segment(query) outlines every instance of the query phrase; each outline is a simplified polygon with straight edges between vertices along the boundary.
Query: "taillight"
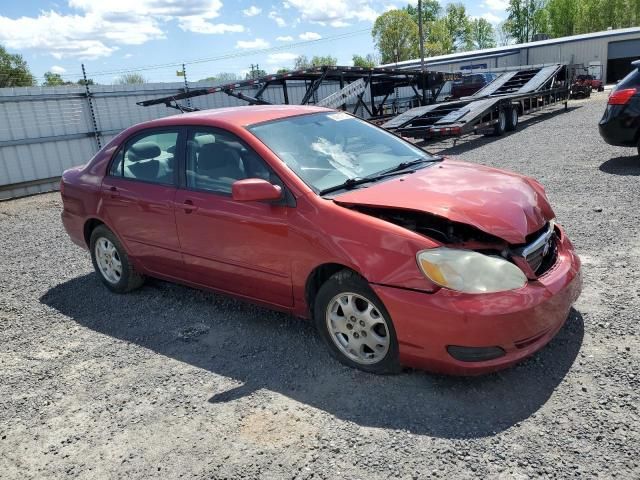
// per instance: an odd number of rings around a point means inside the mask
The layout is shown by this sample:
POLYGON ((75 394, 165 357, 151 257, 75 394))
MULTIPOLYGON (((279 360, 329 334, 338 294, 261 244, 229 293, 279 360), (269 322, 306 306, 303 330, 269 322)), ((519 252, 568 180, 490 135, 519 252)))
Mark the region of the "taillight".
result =
POLYGON ((610 96, 608 102, 609 105, 626 105, 629 101, 637 92, 637 88, 628 88, 630 89, 625 89, 614 91, 610 96))

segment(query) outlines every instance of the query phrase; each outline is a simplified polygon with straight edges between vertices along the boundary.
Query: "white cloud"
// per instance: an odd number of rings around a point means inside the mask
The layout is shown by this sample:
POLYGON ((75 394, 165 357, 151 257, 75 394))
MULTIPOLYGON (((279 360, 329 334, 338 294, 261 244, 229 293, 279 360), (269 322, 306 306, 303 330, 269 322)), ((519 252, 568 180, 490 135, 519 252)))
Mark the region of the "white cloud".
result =
POLYGON ((246 16, 250 17, 258 15, 262 12, 262 9, 254 5, 246 9, 242 10, 243 14, 246 16))
POLYGON ((493 24, 498 24, 503 20, 500 17, 492 13, 488 12, 481 15, 481 18, 483 18, 489 22, 493 24))
POLYGON ((241 49, 258 49, 267 48, 271 45, 266 40, 259 38, 254 39, 256 40, 246 41, 238 41, 236 44, 236 48, 241 49))
POLYGON ((276 11, 271 11, 268 16, 268 18, 273 19, 271 20, 275 21, 279 28, 280 27, 285 27, 286 23, 284 19, 278 15, 276 11))
POLYGON ((106 1, 86 0, 68 0, 68 6, 75 12, 62 14, 52 10, 40 12, 37 16, 13 18, 0 15, 0 43, 14 50, 25 50, 30 49, 47 53, 58 59, 68 57, 74 58, 91 59, 108 56, 119 49, 121 45, 139 45, 155 39, 165 38, 164 28, 167 22, 176 21, 183 30, 210 34, 245 31, 243 25, 214 24, 209 21, 219 16, 222 5, 221 0, 192 0, 188 2, 177 2, 170 0, 110 0, 106 1))
POLYGON ((362 21, 373 22, 377 17, 379 12, 374 9, 372 5, 379 3, 372 0, 328 0, 321 2, 315 2, 307 0, 285 0, 284 5, 297 10, 301 16, 301 20, 324 25, 330 25, 336 27, 348 26, 349 21, 362 21))
POLYGON ((509 1, 507 0, 485 0, 484 5, 485 7, 495 11, 506 11, 509 5, 509 1))
POLYGON ((267 59, 267 63, 274 65, 280 65, 293 62, 299 55, 295 53, 288 52, 279 53, 269 54, 267 59))
POLYGON ((300 33, 299 37, 301 40, 308 41, 321 39, 323 37, 319 34, 314 32, 306 32, 301 34, 300 33))
POLYGON ((221 23, 217 24, 206 21, 203 17, 190 17, 180 20, 179 25, 182 30, 195 33, 208 34, 221 34, 229 32, 237 33, 238 32, 243 32, 245 29, 243 25, 235 24, 227 24, 221 23))
POLYGON ((62 74, 66 73, 66 69, 63 67, 57 65, 53 65, 50 69, 51 72, 53 73, 62 74))
POLYGON ((277 41, 290 42, 294 40, 294 39, 292 36, 288 35, 286 36, 278 36, 276 39, 277 41))

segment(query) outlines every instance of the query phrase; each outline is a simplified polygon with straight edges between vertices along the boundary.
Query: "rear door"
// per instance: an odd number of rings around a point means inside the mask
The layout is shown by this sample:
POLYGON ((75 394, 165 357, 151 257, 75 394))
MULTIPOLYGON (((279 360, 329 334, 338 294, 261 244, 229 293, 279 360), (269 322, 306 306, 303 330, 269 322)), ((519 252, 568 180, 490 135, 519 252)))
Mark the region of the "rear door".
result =
POLYGON ((246 178, 261 178, 285 188, 263 159, 236 136, 226 131, 201 127, 189 129, 186 146, 184 183, 175 196, 176 220, 183 256, 190 280, 199 284, 272 304, 288 307, 293 304, 288 243, 288 217, 290 208, 285 201, 271 202, 237 202, 231 198, 231 186, 234 181, 246 178))
POLYGON ((184 135, 180 128, 147 130, 130 138, 114 157, 102 185, 102 195, 104 216, 120 238, 124 242, 129 253, 151 272, 174 278, 182 278, 184 269, 176 226, 173 202, 175 198, 178 159, 175 155, 183 149, 177 148, 184 135))

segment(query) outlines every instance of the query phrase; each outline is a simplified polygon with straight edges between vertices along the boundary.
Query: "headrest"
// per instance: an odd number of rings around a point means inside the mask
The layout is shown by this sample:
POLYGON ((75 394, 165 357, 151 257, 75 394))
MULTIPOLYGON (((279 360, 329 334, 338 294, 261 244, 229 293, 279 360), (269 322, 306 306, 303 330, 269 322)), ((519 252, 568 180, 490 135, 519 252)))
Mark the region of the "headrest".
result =
POLYGON ((202 169, 207 169, 218 168, 231 165, 232 166, 238 166, 239 156, 233 149, 222 143, 206 143, 200 147, 198 159, 199 167, 202 169))
POLYGON ((161 150, 159 146, 152 142, 144 142, 140 143, 137 143, 131 146, 129 150, 134 154, 136 160, 142 160, 156 158, 161 154, 161 150))
POLYGON ((216 140, 214 135, 212 134, 205 134, 203 135, 198 135, 196 138, 195 136, 195 140, 200 146, 211 143, 215 143, 216 140))

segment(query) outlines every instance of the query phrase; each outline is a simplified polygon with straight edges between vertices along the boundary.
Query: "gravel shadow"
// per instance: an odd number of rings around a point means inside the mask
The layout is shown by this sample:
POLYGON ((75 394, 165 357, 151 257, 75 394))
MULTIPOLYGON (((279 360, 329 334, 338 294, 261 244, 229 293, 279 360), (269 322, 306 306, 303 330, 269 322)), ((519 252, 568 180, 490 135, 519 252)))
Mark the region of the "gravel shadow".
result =
POLYGON ((564 378, 578 355, 584 337, 584 325, 581 313, 572 310, 566 323, 554 340, 534 357, 511 369, 482 377, 466 378, 438 376, 411 370, 396 376, 375 376, 344 367, 329 357, 310 323, 222 296, 154 280, 140 290, 126 295, 111 294, 99 281, 95 274, 86 274, 51 288, 39 301, 89 329, 151 350, 157 353, 241 382, 241 386, 227 391, 211 392, 210 403, 233 402, 261 389, 277 392, 358 425, 408 431, 415 434, 446 438, 476 438, 490 436, 518 424, 533 414, 544 405, 564 378))
POLYGON ((640 176, 640 159, 637 154, 632 156, 622 156, 610 159, 601 164, 599 168, 602 172, 615 175, 628 176, 640 176))

